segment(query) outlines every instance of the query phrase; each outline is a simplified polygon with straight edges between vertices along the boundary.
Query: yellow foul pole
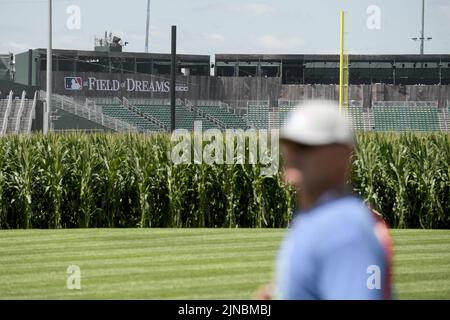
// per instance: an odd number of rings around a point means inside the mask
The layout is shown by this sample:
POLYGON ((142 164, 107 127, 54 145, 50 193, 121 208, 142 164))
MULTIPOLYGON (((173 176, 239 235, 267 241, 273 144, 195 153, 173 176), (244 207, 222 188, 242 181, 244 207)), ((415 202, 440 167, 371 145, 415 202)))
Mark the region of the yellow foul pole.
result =
POLYGON ((339 108, 340 112, 345 111, 347 112, 348 106, 348 59, 346 55, 345 44, 345 12, 341 10, 340 15, 340 54, 339 77, 339 108))

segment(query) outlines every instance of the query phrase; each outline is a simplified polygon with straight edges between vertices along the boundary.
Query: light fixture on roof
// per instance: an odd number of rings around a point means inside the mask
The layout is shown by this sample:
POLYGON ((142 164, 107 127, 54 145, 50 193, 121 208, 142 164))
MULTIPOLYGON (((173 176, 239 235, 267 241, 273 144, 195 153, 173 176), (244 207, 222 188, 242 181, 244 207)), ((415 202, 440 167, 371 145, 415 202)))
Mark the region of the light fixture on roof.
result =
POLYGON ((424 32, 425 26, 425 0, 422 0, 422 26, 421 33, 420 37, 415 37, 411 39, 414 41, 420 41, 420 54, 423 55, 424 53, 424 42, 432 40, 432 38, 430 37, 425 37, 425 30, 424 32))

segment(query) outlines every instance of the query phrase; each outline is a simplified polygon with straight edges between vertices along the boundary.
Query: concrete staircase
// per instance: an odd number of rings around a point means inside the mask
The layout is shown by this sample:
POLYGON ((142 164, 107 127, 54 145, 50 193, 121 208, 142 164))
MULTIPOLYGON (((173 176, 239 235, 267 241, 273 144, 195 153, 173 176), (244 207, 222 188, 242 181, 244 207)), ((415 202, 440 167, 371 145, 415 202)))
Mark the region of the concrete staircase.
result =
POLYGON ((10 92, 9 98, 6 100, 0 100, 0 125, 2 134, 13 133, 30 133, 32 121, 35 115, 35 110, 37 99, 37 94, 36 92, 33 99, 27 99, 25 91, 23 91, 21 98, 13 99, 13 92, 10 92))

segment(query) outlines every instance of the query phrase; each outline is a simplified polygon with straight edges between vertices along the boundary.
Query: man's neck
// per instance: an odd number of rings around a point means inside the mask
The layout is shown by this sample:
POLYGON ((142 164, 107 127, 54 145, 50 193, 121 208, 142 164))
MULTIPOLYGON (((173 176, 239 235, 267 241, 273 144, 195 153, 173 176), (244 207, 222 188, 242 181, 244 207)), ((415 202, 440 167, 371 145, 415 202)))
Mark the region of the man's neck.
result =
POLYGON ((350 190, 348 185, 344 184, 338 187, 329 188, 314 192, 312 191, 304 190, 304 192, 299 193, 299 199, 301 210, 308 210, 316 206, 319 201, 324 197, 328 195, 331 197, 338 197, 344 195, 349 194, 350 190))

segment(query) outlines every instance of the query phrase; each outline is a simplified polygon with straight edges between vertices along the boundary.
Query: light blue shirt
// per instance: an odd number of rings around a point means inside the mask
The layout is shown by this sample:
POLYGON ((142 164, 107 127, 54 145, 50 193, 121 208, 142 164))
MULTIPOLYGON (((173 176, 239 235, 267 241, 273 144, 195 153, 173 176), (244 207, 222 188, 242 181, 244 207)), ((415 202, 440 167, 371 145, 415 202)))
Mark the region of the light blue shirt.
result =
POLYGON ((386 254, 374 231, 376 222, 369 210, 360 199, 352 196, 337 198, 330 198, 323 200, 313 208, 305 212, 298 212, 283 242, 279 253, 277 265, 277 283, 278 297, 284 300, 297 299, 301 300, 318 299, 384 299, 383 285, 388 271, 388 263, 386 254), (375 277, 379 277, 378 282, 382 286, 376 285, 375 277), (378 268, 379 272, 374 272, 378 268))

